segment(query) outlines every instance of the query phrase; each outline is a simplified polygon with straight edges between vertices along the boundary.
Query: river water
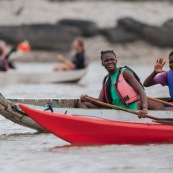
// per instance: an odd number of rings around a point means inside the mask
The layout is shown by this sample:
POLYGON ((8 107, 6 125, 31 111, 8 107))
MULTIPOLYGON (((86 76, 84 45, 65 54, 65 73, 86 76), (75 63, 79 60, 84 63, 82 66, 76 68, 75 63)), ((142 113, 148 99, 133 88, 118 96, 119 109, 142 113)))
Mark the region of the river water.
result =
MULTIPOLYGON (((149 172, 153 173, 158 172, 163 172, 165 173, 173 171, 173 151, 172 153, 173 144, 158 144, 136 145, 105 145, 83 146, 74 146, 66 142, 51 134, 39 134, 34 130, 20 126, 0 116, 0 172, 5 173, 13 173, 11 172, 26 173, 34 172, 41 173, 52 173, 56 172, 67 173, 93 173, 97 172, 102 173, 124 172, 139 173, 149 172)), ((87 94, 94 97, 97 97, 100 89, 103 77, 107 73, 98 62, 94 62, 89 66, 87 74, 79 83, 73 84, 66 83, 64 84, 30 84, 26 85, 22 84, 18 85, 4 86, 0 86, 0 91, 6 98, 29 98, 33 97, 40 98, 79 98, 81 94, 87 94)), ((142 81, 152 70, 152 66, 145 63, 132 65, 131 66, 139 75, 142 81)), ((146 90, 147 94, 151 96, 158 96, 156 97, 168 96, 167 88, 157 86, 146 90)), ((25 67, 33 69, 33 65, 28 63, 25 67)), ((41 63, 37 68, 38 69, 42 67, 41 63)))

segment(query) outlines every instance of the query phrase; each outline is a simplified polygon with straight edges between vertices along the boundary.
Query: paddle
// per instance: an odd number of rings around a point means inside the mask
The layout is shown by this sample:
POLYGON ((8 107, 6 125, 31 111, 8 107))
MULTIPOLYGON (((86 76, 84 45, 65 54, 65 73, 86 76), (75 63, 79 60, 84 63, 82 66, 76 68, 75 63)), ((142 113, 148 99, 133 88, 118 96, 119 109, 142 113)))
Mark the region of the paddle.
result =
POLYGON ((173 104, 159 99, 154 98, 147 96, 148 99, 161 103, 166 104, 172 106, 173 106, 173 104))
MULTIPOLYGON (((120 108, 122 107, 117 106, 102 102, 93 98, 89 96, 86 95, 82 97, 87 101, 91 102, 91 103, 99 105, 110 108, 120 110, 134 114, 139 115, 137 111, 130 110, 125 108, 120 108)), ((148 115, 145 117, 155 120, 162 120, 169 121, 173 121, 173 118, 159 118, 152 116, 148 115)))

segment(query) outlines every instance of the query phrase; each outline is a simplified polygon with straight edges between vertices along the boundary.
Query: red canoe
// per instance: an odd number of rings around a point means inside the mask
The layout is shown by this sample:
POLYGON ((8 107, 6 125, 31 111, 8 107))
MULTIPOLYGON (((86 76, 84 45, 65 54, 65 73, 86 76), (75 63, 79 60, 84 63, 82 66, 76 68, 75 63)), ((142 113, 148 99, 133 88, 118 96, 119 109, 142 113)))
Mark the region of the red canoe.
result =
POLYGON ((20 108, 28 115, 39 124, 50 132, 62 139, 68 142, 75 144, 119 144, 150 143, 173 142, 173 125, 169 124, 163 124, 152 122, 137 122, 119 121, 103 120, 103 119, 84 117, 71 115, 48 112, 37 110, 29 107, 23 104, 19 104, 20 108))

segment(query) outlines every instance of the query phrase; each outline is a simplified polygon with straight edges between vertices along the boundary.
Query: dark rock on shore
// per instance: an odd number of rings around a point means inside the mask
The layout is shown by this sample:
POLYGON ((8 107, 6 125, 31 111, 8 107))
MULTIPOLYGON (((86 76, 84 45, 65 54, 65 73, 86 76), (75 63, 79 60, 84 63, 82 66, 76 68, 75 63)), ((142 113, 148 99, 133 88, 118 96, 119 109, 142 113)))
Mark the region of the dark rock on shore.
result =
POLYGON ((43 50, 50 50, 67 51, 71 49, 71 44, 75 37, 80 36, 81 32, 76 28, 68 27, 55 24, 56 25, 48 24, 32 24, 34 25, 30 25, 10 26, 0 26, 0 37, 5 41, 10 44, 16 44, 24 40, 28 40, 30 42, 32 49, 43 50))
POLYGON ((146 27, 149 27, 149 25, 143 23, 138 21, 131 18, 125 17, 127 18, 122 18, 117 21, 117 25, 127 31, 132 32, 134 33, 142 36, 144 31, 146 27))
POLYGON ((125 30, 121 27, 116 27, 112 28, 108 28, 100 30, 100 33, 105 36, 110 43, 126 43, 135 41, 139 39, 138 35, 136 35, 136 34, 125 30))
POLYGON ((95 22, 94 22, 87 20, 70 19, 69 19, 65 19, 58 21, 58 24, 66 26, 72 26, 78 28, 80 31, 81 29, 82 35, 82 36, 89 37, 94 36, 98 34, 99 29, 95 22))
POLYGON ((151 26, 138 21, 131 18, 123 18, 119 20, 118 21, 118 26, 122 27, 127 31, 129 31, 138 34, 141 39, 143 39, 155 45, 162 47, 172 47, 173 45, 173 40, 171 37, 171 36, 173 33, 173 31, 171 27, 170 28, 170 23, 169 21, 169 26, 168 28, 168 23, 163 26, 151 26))
POLYGON ((103 28, 105 29, 98 28, 97 24, 94 22, 86 20, 68 19, 62 20, 55 24, 46 24, 48 23, 40 24, 23 25, 13 26, 0 26, 0 38, 7 42, 9 44, 15 45, 22 41, 27 40, 29 41, 33 50, 46 50, 51 51, 49 50, 59 51, 63 52, 71 50, 71 44, 74 39, 79 36, 88 37, 93 37, 97 35, 103 35, 109 42, 113 44, 117 44, 133 42, 137 40, 144 40, 148 42, 157 46, 164 47, 173 47, 173 40, 171 37, 173 34, 173 19, 168 20, 161 26, 151 26, 128 17, 122 18, 117 21, 117 26, 110 28, 103 28))
POLYGON ((145 38, 146 39, 151 43, 158 46, 163 47, 172 47, 173 45, 173 39, 171 37, 173 34, 173 30, 161 27, 147 27, 144 31, 143 35, 145 38))
POLYGON ((164 28, 173 29, 173 19, 171 19, 163 23, 163 25, 162 25, 164 28))

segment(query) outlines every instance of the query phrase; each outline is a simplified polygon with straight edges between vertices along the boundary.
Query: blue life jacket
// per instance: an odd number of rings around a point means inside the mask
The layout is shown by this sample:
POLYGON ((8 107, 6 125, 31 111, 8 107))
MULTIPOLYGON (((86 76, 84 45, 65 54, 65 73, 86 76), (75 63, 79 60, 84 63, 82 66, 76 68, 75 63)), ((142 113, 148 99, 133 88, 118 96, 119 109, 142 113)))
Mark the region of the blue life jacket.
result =
POLYGON ((173 99, 173 71, 171 70, 169 70, 167 75, 168 83, 169 92, 172 99, 173 99))

